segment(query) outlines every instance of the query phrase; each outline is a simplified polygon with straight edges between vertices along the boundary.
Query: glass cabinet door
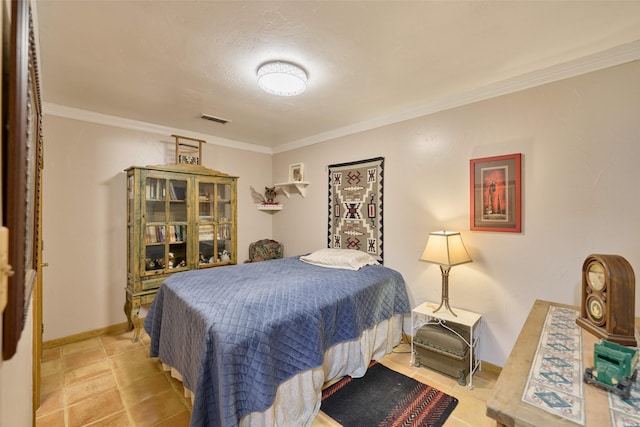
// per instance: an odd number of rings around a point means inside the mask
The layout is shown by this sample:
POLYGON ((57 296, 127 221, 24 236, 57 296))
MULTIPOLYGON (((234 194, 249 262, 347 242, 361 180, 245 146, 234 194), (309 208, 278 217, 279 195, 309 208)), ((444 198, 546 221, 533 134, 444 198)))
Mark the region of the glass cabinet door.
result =
POLYGON ((199 198, 197 215, 199 243, 199 268, 232 261, 231 257, 232 251, 231 242, 232 237, 231 185, 201 181, 198 184, 199 198))
POLYGON ((197 214, 199 246, 198 245, 199 255, 199 267, 211 266, 219 261, 215 243, 216 241, 215 236, 216 236, 214 200, 215 200, 215 184, 206 182, 198 182, 198 209, 197 214))
POLYGON ((216 186, 216 207, 217 223, 218 227, 217 232, 217 246, 219 257, 223 262, 232 260, 230 259, 232 252, 232 230, 233 222, 231 204, 231 185, 219 183, 216 186))
POLYGON ((163 273, 177 269, 186 269, 188 258, 187 225, 188 217, 186 196, 188 188, 188 181, 183 179, 172 179, 147 177, 145 184, 144 228, 145 234, 144 239, 145 245, 144 274, 154 274, 163 273))
POLYGON ((134 197, 135 191, 135 182, 133 173, 129 173, 127 177, 127 255, 127 267, 128 277, 131 278, 133 274, 133 267, 135 264, 136 255, 135 250, 135 241, 134 237, 135 223, 135 209, 136 205, 134 197))

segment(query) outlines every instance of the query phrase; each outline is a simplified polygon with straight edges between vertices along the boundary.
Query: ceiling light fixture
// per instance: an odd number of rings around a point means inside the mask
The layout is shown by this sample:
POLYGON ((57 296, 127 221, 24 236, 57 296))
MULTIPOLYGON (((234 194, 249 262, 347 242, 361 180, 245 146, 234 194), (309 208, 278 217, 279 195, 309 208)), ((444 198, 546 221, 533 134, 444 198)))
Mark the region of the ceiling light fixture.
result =
POLYGON ((291 63, 280 61, 272 61, 262 65, 257 69, 258 84, 262 89, 268 93, 280 96, 293 96, 298 95, 305 91, 307 83, 307 75, 305 71, 298 66, 291 63))

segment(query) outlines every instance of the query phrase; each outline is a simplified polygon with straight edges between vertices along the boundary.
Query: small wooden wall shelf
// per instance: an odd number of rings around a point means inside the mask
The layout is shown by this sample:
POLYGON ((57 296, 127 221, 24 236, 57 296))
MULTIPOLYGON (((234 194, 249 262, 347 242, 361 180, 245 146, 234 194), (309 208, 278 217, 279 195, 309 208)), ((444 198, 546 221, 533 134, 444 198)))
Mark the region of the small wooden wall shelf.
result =
POLYGON ((287 198, 290 198, 290 194, 293 192, 299 193, 302 197, 306 197, 306 187, 311 183, 304 181, 294 181, 290 182, 286 182, 274 184, 276 190, 280 190, 284 193, 287 198))
POLYGON ((283 205, 281 204, 257 204, 257 209, 263 211, 279 211, 283 209, 283 205))

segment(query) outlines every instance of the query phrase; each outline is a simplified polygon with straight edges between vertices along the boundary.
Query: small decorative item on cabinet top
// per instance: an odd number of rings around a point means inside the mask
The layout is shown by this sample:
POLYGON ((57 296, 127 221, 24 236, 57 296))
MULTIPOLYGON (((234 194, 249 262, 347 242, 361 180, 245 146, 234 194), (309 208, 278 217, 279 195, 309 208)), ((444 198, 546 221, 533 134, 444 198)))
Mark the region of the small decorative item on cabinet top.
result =
POLYGON ((180 164, 201 165, 202 155, 202 144, 207 141, 178 135, 172 135, 175 139, 175 160, 176 164, 180 164))

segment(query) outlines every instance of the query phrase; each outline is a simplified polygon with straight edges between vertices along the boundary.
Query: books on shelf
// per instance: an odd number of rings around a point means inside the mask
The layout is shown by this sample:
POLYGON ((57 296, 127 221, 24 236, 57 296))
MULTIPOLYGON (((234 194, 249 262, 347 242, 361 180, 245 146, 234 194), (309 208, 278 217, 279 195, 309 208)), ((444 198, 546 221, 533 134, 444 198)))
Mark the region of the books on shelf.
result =
POLYGON ((165 234, 164 230, 164 226, 146 226, 146 243, 148 244, 159 243, 164 242, 165 234))
POLYGON ((202 241, 223 240, 227 240, 231 238, 231 228, 229 224, 222 224, 218 225, 216 231, 214 240, 214 225, 205 225, 201 224, 199 227, 199 241, 204 242, 202 241))
POLYGON ((148 200, 165 200, 165 181, 161 179, 149 178, 147 181, 145 188, 146 198, 148 200))
POLYGON ((199 230, 199 241, 204 241, 213 240, 213 226, 211 225, 200 225, 199 230))
POLYGON ((167 226, 161 225, 163 226, 146 226, 146 234, 145 238, 146 244, 163 243, 167 241, 170 243, 184 242, 187 234, 186 225, 171 225, 167 226))
POLYGON ((170 225, 169 228, 170 233, 169 234, 170 239, 169 240, 170 243, 181 242, 185 241, 186 233, 186 225, 170 225))
POLYGON ((170 200, 185 200, 186 191, 186 187, 187 183, 184 181, 180 181, 170 180, 169 182, 170 196, 170 200))

